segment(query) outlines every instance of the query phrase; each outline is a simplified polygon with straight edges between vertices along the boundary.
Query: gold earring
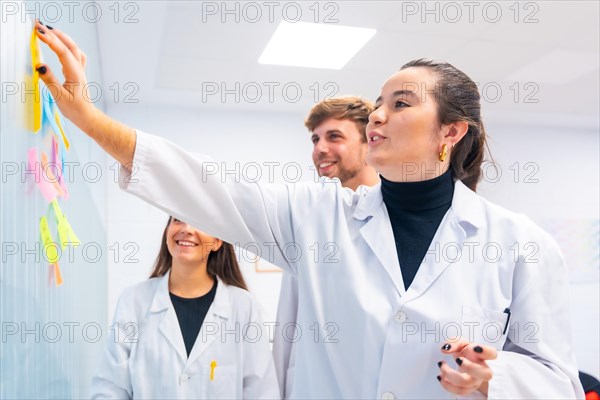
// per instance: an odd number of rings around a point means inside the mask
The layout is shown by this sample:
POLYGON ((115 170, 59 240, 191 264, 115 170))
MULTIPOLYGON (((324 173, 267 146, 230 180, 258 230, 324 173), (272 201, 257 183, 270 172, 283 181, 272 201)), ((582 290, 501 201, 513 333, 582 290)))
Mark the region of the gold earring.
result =
POLYGON ((439 160, 443 162, 446 159, 447 155, 447 145, 443 143, 442 150, 439 154, 439 160))

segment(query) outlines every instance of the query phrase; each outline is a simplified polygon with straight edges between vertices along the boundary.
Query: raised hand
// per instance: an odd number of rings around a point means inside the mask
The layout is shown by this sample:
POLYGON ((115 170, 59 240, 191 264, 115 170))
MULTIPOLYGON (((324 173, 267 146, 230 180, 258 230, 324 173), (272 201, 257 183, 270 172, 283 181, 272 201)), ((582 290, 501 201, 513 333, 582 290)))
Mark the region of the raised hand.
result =
POLYGON ((46 84, 63 115, 85 131, 86 125, 92 120, 96 110, 87 93, 87 82, 85 74, 86 55, 69 36, 57 29, 43 25, 38 19, 35 26, 37 35, 40 40, 49 46, 52 51, 57 55, 62 66, 62 71, 65 81, 61 84, 48 66, 44 64, 39 64, 35 66, 42 80, 46 84))
POLYGON ((97 109, 89 99, 87 91, 85 72, 86 56, 69 36, 57 29, 45 26, 38 20, 35 26, 38 38, 50 47, 53 52, 57 55, 62 66, 62 71, 65 81, 61 84, 48 66, 43 64, 39 64, 35 66, 39 73, 41 78, 48 88, 62 113, 70 120, 93 139, 109 154, 113 157, 127 169, 131 168, 133 160, 136 142, 136 131, 110 118, 97 109))

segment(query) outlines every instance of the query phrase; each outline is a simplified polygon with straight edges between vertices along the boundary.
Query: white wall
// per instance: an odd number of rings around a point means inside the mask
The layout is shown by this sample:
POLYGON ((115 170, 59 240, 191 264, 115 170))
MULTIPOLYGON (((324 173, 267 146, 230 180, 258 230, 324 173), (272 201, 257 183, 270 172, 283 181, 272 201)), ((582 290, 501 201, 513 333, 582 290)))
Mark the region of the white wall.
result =
MULTIPOLYGON (((513 126, 501 118, 489 119, 487 125, 492 155, 503 173, 498 182, 491 168, 480 188, 480 193, 491 200, 512 210, 525 213, 537 222, 544 223, 547 219, 582 220, 598 219, 599 194, 598 149, 599 145, 598 132, 578 127, 537 127, 513 126), (519 163, 520 174, 517 179, 514 166, 515 162, 519 163)), ((282 163, 297 162, 306 168, 301 180, 314 179, 314 173, 309 170, 311 147, 309 135, 302 123, 304 115, 239 112, 218 112, 127 107, 108 111, 110 115, 136 128, 165 137, 183 146, 190 151, 210 154, 216 160, 228 162, 273 161, 282 163)), ((158 249, 167 216, 141 201, 120 191, 114 182, 107 190, 108 211, 107 244, 120 248, 119 263, 109 261, 109 311, 112 315, 117 297, 123 288, 146 278, 158 249), (139 248, 135 256, 138 261, 131 263, 122 262, 125 255, 139 248), (124 245, 131 243, 128 251, 124 251, 124 245)), ((579 282, 572 284, 573 323, 576 347, 580 368, 598 376, 600 372, 599 368, 600 341, 598 265, 594 265, 596 275, 579 275, 579 282)), ((252 264, 241 258, 242 269, 253 292, 266 310, 266 320, 274 321, 280 282, 280 273, 254 273, 252 264)), ((276 169, 275 177, 277 181, 285 180, 281 169, 276 169)))

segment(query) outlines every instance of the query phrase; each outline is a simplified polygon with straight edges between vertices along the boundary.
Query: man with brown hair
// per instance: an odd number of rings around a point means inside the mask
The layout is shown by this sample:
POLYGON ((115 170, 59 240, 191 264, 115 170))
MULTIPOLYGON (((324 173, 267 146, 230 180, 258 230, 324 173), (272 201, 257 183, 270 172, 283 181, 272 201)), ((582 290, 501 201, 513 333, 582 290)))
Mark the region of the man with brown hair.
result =
POLYGON ((377 172, 364 161, 368 148, 367 139, 365 130, 369 115, 374 109, 372 103, 358 97, 348 96, 324 100, 314 106, 305 121, 305 125, 312 133, 311 140, 314 146, 312 155, 313 161, 319 175, 331 178, 338 178, 343 186, 355 190, 361 185, 372 186, 380 181, 377 172))
MULTIPOLYGON (((365 163, 365 157, 368 150, 367 138, 365 131, 369 115, 374 109, 373 104, 367 100, 352 96, 324 100, 313 106, 305 120, 305 125, 312 134, 311 139, 313 146, 312 159, 319 177, 338 178, 343 186, 355 191, 361 185, 371 186, 379 183, 379 177, 376 171, 365 163)), ((277 316, 277 324, 274 331, 273 353, 282 396, 288 399, 293 382, 293 367, 295 363, 294 344, 305 336, 304 340, 313 340, 315 332, 310 331, 311 326, 300 326, 296 325, 298 304, 298 286, 296 278, 285 272, 283 274, 277 316)), ((321 249, 324 243, 318 244, 321 249)))

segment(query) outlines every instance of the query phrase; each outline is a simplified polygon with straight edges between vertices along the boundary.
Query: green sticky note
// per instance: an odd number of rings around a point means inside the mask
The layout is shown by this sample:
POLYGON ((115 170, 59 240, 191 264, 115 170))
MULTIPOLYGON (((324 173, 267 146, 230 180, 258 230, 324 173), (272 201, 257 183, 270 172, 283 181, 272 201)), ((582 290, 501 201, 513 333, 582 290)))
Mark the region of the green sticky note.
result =
POLYGON ((57 227, 59 238, 59 240, 61 245, 61 249, 65 250, 64 249, 68 241, 68 228, 64 222, 64 219, 62 219, 57 223, 57 227))
POLYGON ((65 229, 69 238, 71 243, 75 246, 78 246, 80 243, 80 241, 73 230, 70 224, 65 216, 63 216, 63 218, 62 222, 65 226, 64 230, 65 229))
POLYGON ((40 235, 43 247, 42 251, 44 252, 45 258, 49 263, 53 264, 58 262, 59 258, 58 250, 58 246, 54 243, 48 224, 47 218, 44 215, 40 220, 40 235))

